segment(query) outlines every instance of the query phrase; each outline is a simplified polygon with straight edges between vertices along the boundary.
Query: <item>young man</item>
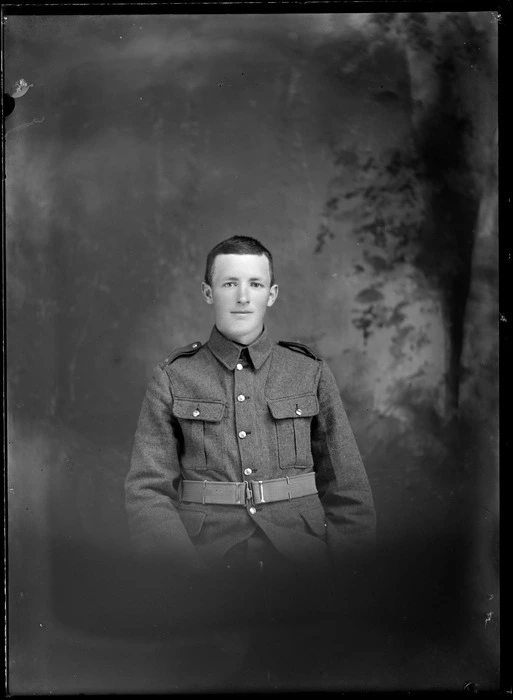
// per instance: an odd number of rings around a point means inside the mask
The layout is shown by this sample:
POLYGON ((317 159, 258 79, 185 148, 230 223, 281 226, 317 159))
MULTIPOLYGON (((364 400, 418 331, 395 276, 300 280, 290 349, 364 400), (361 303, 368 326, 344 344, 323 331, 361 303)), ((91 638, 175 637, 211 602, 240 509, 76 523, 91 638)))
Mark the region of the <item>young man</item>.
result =
POLYGON ((254 238, 235 236, 218 244, 208 255, 203 292, 205 302, 213 307, 215 325, 208 340, 175 351, 157 367, 144 399, 134 443, 131 465, 126 481, 126 502, 132 538, 140 551, 169 561, 177 571, 203 572, 242 567, 282 566, 291 570, 324 570, 332 562, 344 563, 365 552, 374 539, 375 515, 368 479, 333 376, 326 363, 304 345, 272 341, 264 327, 265 314, 278 298, 271 253, 254 238))

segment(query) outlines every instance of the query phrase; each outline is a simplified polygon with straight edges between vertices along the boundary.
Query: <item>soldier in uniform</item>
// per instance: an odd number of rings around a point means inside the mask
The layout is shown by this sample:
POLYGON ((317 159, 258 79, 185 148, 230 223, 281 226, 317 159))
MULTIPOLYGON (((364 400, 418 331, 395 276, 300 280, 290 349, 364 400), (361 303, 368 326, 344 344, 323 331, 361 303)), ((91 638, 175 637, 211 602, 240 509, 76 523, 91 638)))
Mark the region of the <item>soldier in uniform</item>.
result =
POLYGON ((307 347, 296 342, 272 341, 264 326, 265 313, 278 299, 271 253, 255 239, 236 235, 216 245, 208 255, 202 291, 205 302, 212 306, 215 323, 207 343, 197 341, 175 351, 156 368, 144 399, 135 436, 130 470, 126 479, 126 503, 132 540, 141 554, 166 560, 175 572, 205 573, 233 570, 315 571, 316 576, 327 575, 335 563, 343 572, 360 555, 372 548, 375 531, 375 513, 368 479, 333 375, 326 363, 307 347))

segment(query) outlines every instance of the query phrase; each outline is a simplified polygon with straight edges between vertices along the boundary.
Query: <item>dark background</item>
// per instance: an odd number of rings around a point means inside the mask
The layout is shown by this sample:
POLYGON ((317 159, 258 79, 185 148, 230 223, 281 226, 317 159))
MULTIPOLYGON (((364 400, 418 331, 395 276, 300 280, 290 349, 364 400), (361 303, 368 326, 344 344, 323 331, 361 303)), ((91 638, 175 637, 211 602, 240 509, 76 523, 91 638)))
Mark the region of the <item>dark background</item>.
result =
POLYGON ((243 649, 227 632, 170 631, 156 641, 142 620, 131 621, 131 606, 144 576, 131 567, 122 491, 138 412, 153 366, 174 348, 209 337, 211 318, 200 294, 205 255, 216 242, 236 233, 258 237, 274 253, 281 298, 269 314, 268 328, 276 338, 305 342, 328 361, 337 379, 371 480, 378 515, 380 591, 374 608, 353 625, 373 630, 370 639, 341 653, 315 678, 295 674, 279 686, 348 689, 496 689, 498 681, 498 518, 497 85, 497 15, 485 11, 369 14, 38 16, 4 16, 5 91, 11 94, 20 77, 32 85, 6 120, 5 175, 7 277, 9 637, 10 691, 27 693, 231 690, 223 659, 244 670, 243 649))

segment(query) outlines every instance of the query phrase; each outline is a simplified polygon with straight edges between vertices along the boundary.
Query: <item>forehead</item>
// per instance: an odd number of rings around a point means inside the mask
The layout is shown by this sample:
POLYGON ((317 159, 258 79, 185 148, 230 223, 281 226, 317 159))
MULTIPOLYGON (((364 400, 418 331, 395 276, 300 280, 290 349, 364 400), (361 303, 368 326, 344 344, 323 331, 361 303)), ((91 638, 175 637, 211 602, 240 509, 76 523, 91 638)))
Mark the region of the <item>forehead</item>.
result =
POLYGON ((219 254, 214 261, 213 278, 222 277, 251 278, 256 277, 270 280, 270 273, 269 260, 264 254, 260 255, 250 254, 219 254))

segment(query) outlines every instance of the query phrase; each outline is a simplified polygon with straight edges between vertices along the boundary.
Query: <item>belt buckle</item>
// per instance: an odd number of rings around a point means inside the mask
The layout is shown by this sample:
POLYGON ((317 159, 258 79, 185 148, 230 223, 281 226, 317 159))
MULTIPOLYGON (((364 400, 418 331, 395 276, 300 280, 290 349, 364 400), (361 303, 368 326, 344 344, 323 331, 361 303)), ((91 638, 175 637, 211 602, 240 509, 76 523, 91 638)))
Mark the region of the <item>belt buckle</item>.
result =
POLYGON ((263 481, 259 480, 261 481, 252 481, 251 483, 252 487, 252 491, 253 501, 257 504, 265 503, 266 502, 264 496, 263 481), (255 492, 254 490, 257 483, 259 487, 258 500, 255 499, 255 492))

